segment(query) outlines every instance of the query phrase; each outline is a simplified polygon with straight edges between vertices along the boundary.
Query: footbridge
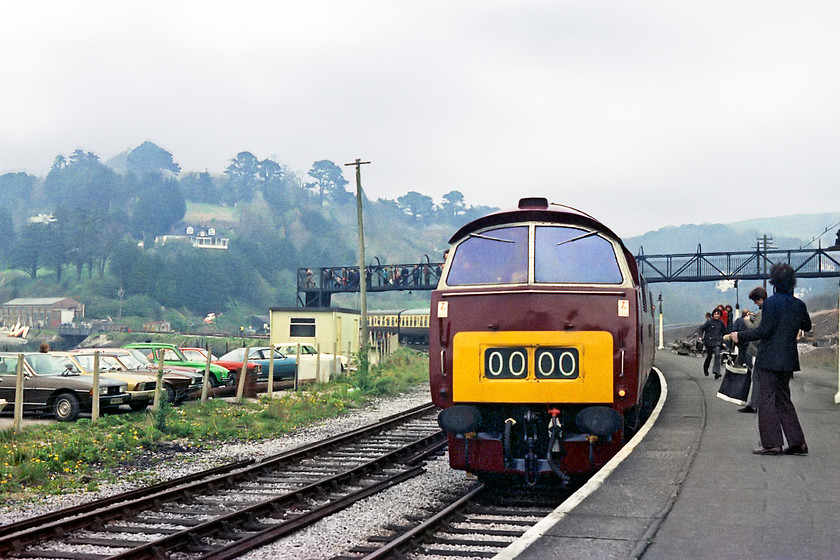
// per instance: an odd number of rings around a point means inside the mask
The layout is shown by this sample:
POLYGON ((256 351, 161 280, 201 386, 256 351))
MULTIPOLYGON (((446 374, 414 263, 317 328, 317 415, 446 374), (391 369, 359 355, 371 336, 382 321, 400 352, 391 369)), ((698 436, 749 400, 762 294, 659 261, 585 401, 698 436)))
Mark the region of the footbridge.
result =
MULTIPOLYGON (((798 249, 789 250, 757 248, 750 251, 704 252, 699 244, 695 253, 645 255, 642 250, 635 258, 641 275, 650 283, 671 282, 703 282, 725 280, 763 280, 769 278, 769 271, 773 263, 783 262, 793 267, 798 278, 823 278, 840 277, 840 244, 828 248, 798 249)), ((443 263, 431 262, 427 256, 425 262, 400 264, 372 264, 366 267, 366 292, 435 290, 440 279, 443 263)), ((298 307, 329 307, 332 294, 360 291, 360 279, 359 266, 308 268, 298 269, 298 307)))

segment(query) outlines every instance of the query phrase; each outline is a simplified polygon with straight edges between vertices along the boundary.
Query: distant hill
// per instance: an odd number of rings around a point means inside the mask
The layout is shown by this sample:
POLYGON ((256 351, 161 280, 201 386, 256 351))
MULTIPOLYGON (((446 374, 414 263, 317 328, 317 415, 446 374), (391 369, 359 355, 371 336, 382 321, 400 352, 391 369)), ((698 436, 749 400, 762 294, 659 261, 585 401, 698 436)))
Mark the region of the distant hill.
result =
MULTIPOLYGON (((823 248, 834 243, 836 231, 840 226, 840 212, 816 214, 801 214, 749 220, 724 224, 709 223, 698 225, 692 224, 677 226, 670 226, 624 240, 628 247, 635 255, 643 248, 645 254, 676 253, 694 253, 701 244, 704 252, 715 251, 734 251, 749 250, 755 247, 757 239, 765 234, 771 236, 776 247, 783 249, 796 249, 806 244, 829 228, 822 238, 823 248)), ((817 246, 815 240, 810 246, 817 246)))
MULTIPOLYGON (((820 239, 823 248, 834 244, 837 229, 840 228, 840 211, 831 213, 803 214, 749 220, 724 224, 691 224, 679 226, 670 226, 638 236, 624 239, 626 245, 636 256, 643 250, 645 255, 684 253, 696 253, 699 245, 703 252, 744 251, 754 249, 758 238, 764 235, 772 237, 774 246, 781 249, 797 249, 811 243, 808 247, 816 247, 819 241, 813 239, 824 232, 820 239)), ((663 298, 664 320, 666 324, 701 323, 706 311, 720 303, 743 307, 753 307, 747 295, 751 289, 763 282, 751 282, 745 287, 742 282, 736 289, 720 291, 714 283, 697 283, 651 284, 655 299, 661 293, 663 298)), ((818 280, 803 280, 799 282, 803 299, 807 302, 811 301, 811 307, 828 302, 836 301, 836 295, 832 298, 827 294, 836 294, 837 279, 818 280)))

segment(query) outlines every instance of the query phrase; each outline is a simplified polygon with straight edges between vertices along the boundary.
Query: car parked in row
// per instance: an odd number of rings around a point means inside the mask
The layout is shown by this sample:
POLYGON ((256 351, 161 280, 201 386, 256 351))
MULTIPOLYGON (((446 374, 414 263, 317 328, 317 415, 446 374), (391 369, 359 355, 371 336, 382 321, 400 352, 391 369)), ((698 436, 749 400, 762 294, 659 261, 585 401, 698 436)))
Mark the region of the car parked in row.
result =
MULTIPOLYGON (((81 412, 91 412, 94 398, 98 398, 100 408, 103 412, 129 402, 126 382, 107 377, 99 377, 99 395, 93 395, 93 376, 74 373, 67 369, 61 359, 46 353, 26 352, 23 356, 23 409, 27 412, 37 412, 52 413, 57 420, 67 422, 75 420, 81 412)), ((19 359, 17 353, 0 352, 0 399, 5 399, 10 407, 14 405, 16 389, 16 375, 19 359)))
MULTIPOLYGON (((313 360, 317 359, 319 353, 315 345, 308 343, 302 343, 286 342, 273 345, 278 351, 287 356, 296 358, 298 345, 300 348, 301 359, 313 360)), ((330 360, 335 359, 339 362, 340 371, 343 373, 348 371, 349 361, 346 356, 320 352, 320 360, 330 360)))
MULTIPOLYGON (((163 373, 167 401, 174 403, 179 403, 193 396, 199 395, 203 385, 203 374, 198 373, 194 368, 165 365, 163 373)), ((123 368, 129 371, 139 371, 156 376, 160 365, 151 362, 141 350, 122 348, 99 348, 90 350, 99 350, 101 354, 116 360, 123 368)))
MULTIPOLYGON (((128 404, 133 411, 143 410, 153 403, 157 379, 148 372, 131 372, 121 368, 116 360, 107 356, 99 355, 99 366, 100 378, 104 376, 126 382, 129 398, 128 404)), ((94 352, 86 350, 81 352, 68 352, 54 351, 49 353, 61 359, 67 369, 74 373, 85 375, 92 375, 94 371, 94 363, 95 359, 94 352)))
MULTIPOLYGON (((207 358, 208 354, 208 350, 198 347, 185 347, 181 346, 179 348, 183 354, 188 360, 193 361, 201 361, 206 363, 207 358)), ((210 355, 211 359, 211 363, 219 359, 211 353, 210 355)))
MULTIPOLYGON (((203 373, 206 366, 206 356, 204 361, 194 361, 187 358, 176 345, 164 343, 132 343, 122 346, 125 348, 129 348, 141 350, 147 356, 150 361, 157 363, 163 360, 164 364, 189 367, 194 368, 198 373, 203 373)), ((228 369, 211 363, 209 374, 209 382, 212 387, 216 387, 224 385, 231 385, 233 380, 228 369)))
MULTIPOLYGON (((248 367, 257 367, 257 380, 262 381, 267 381, 269 376, 269 362, 274 361, 274 380, 294 379, 296 368, 296 362, 294 358, 288 357, 276 350, 267 346, 265 347, 251 347, 247 357, 248 367)), ((246 348, 242 346, 220 357, 215 363, 235 371, 241 369, 245 356, 246 348)))

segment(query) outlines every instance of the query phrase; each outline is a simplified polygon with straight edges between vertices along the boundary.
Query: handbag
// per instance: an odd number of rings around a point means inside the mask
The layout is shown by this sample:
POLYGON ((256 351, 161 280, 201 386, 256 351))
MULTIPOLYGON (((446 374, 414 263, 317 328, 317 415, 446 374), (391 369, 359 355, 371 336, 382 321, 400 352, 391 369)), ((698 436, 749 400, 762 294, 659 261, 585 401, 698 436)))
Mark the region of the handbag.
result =
POLYGON ((751 375, 747 367, 733 362, 729 357, 726 362, 725 372, 716 396, 725 401, 742 406, 747 404, 751 383, 751 375))

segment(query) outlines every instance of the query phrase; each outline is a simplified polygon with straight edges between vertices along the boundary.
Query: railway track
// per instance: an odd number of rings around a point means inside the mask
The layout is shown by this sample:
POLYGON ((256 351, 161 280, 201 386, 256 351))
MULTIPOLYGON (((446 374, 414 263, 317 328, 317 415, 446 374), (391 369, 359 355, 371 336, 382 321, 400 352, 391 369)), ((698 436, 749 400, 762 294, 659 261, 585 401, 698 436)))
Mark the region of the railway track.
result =
POLYGON ((546 487, 530 488, 496 488, 478 484, 461 495, 454 497, 450 504, 437 511, 430 512, 427 517, 407 520, 406 524, 393 524, 388 527, 389 534, 368 537, 368 544, 351 548, 347 554, 333 558, 333 560, 421 559, 431 556, 437 560, 444 558, 492 558, 547 515, 574 492, 573 488, 546 487))
POLYGON ((41 558, 66 558, 82 560, 148 558, 209 559, 234 558, 245 552, 298 530, 355 502, 424 472, 417 463, 442 449, 445 437, 436 424, 434 405, 428 404, 385 419, 369 426, 258 461, 244 461, 113 497, 0 527, 0 557, 41 558))

